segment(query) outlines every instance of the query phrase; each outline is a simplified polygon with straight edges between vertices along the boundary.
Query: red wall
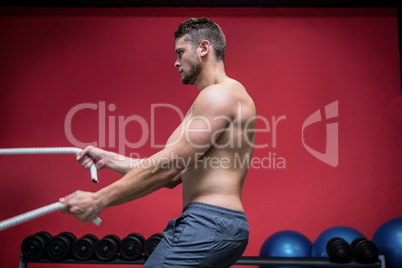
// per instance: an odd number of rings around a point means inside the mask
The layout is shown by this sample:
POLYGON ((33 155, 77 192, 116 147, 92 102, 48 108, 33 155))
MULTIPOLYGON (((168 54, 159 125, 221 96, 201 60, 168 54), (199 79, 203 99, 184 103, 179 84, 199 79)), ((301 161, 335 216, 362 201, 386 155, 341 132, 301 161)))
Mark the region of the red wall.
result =
MULTIPOLYGON (((151 132, 155 133, 155 143, 162 144, 180 121, 179 113, 171 108, 155 109, 155 127, 151 128, 153 104, 170 104, 185 113, 198 93, 197 88, 182 85, 177 70, 172 66, 175 60, 173 33, 180 22, 192 16, 208 16, 222 27, 228 40, 226 66, 228 75, 241 81, 255 100, 259 117, 257 139, 253 165, 245 184, 243 201, 250 223, 250 243, 244 255, 257 255, 264 240, 274 232, 289 229, 303 233, 313 241, 323 230, 336 225, 346 225, 357 229, 370 239, 382 222, 402 215, 400 210, 402 182, 401 153, 402 110, 397 29, 395 9, 316 10, 310 9, 0 9, 0 148, 29 147, 78 146, 65 129, 71 109, 91 104, 97 109, 81 109, 71 119, 71 131, 75 138, 84 143, 96 142, 106 149, 147 156, 159 150, 151 142, 151 132), (328 155, 333 158, 332 166, 319 160, 308 152, 303 144, 302 129, 304 121, 316 111, 333 102, 335 117, 322 120, 304 129, 304 143, 315 150, 325 153, 326 124, 334 128, 328 142, 328 155), (147 137, 138 122, 133 121, 118 128, 119 119, 133 119, 141 117, 150 130, 147 137), (119 145, 127 141, 138 142, 142 137, 145 142, 137 149, 119 145), (109 111, 110 104, 116 108, 109 111)), ((61 197, 77 189, 94 191, 118 179, 119 175, 106 170, 99 173, 100 184, 90 183, 89 173, 82 169, 72 155, 42 155, 38 156, 0 156, 0 220, 55 202, 61 197)), ((0 232, 0 267, 17 267, 21 241, 28 235, 44 230, 54 235, 70 230, 78 236, 91 232, 98 236, 114 233, 122 237, 132 232, 139 232, 147 236, 162 231, 168 220, 181 213, 181 186, 173 190, 164 189, 140 200, 105 210, 100 215, 104 222, 100 227, 78 222, 72 216, 55 213, 0 232)), ((72 267, 65 265, 50 265, 49 267, 72 267)), ((29 268, 47 266, 30 264, 29 268)))

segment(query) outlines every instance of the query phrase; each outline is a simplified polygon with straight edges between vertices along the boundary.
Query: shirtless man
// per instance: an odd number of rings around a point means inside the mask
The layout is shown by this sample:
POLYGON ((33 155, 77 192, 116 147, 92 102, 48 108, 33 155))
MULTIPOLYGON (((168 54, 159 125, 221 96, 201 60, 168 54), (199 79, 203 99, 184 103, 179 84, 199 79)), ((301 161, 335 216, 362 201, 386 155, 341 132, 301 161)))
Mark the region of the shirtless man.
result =
POLYGON ((183 83, 197 86, 200 92, 183 121, 171 135, 164 149, 146 159, 136 159, 126 158, 122 160, 123 156, 94 147, 88 147, 77 154, 77 158, 87 170, 94 162, 98 170, 108 168, 125 175, 120 179, 94 193, 90 192, 77 191, 65 197, 62 212, 71 214, 83 222, 92 220, 105 208, 134 200, 164 187, 172 188, 182 182, 183 213, 180 217, 170 221, 164 231, 164 238, 143 267, 231 267, 242 254, 247 246, 249 230, 241 199, 242 189, 254 147, 255 107, 253 101, 240 83, 228 77, 225 72, 224 63, 226 40, 219 26, 207 18, 192 19, 181 23, 175 34, 175 51, 177 59, 174 65, 178 69, 183 83))

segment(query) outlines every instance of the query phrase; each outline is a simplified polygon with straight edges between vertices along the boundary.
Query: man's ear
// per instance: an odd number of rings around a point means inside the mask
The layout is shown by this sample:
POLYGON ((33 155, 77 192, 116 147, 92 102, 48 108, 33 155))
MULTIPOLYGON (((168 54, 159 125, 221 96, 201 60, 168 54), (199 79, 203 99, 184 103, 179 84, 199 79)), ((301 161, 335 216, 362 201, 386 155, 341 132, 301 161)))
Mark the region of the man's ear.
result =
POLYGON ((199 48, 201 49, 200 54, 201 57, 205 57, 210 52, 211 48, 210 44, 208 40, 204 40, 200 43, 199 48))

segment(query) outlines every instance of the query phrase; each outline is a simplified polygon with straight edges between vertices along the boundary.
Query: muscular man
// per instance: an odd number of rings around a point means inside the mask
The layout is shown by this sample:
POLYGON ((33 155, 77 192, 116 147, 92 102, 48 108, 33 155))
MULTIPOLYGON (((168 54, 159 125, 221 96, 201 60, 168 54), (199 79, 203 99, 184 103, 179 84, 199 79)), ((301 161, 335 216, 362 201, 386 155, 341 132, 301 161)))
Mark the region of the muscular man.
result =
POLYGON ((124 158, 117 154, 93 147, 88 147, 78 154, 77 158, 87 170, 95 162, 97 169, 108 168, 125 175, 120 179, 95 193, 89 192, 77 191, 65 197, 65 204, 61 211, 72 214, 81 221, 91 221, 105 208, 134 200, 164 187, 172 188, 182 182, 183 213, 180 217, 169 222, 164 231, 164 238, 147 261, 144 267, 228 267, 235 263, 247 247, 249 230, 241 199, 242 189, 254 145, 255 109, 253 101, 239 82, 226 76, 224 65, 226 40, 219 26, 207 18, 196 19, 192 18, 181 23, 175 33, 175 51, 177 59, 174 65, 179 71, 183 83, 196 86, 200 92, 182 122, 171 135, 164 149, 146 159, 138 159, 124 158))

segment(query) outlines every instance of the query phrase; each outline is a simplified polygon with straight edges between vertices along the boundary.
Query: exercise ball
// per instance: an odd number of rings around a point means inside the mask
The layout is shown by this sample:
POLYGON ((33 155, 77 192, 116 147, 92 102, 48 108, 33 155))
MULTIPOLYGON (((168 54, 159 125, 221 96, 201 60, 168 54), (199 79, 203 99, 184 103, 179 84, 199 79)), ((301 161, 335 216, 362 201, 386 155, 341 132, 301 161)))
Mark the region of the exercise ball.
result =
POLYGON ((349 227, 343 226, 336 226, 328 229, 324 231, 319 235, 315 241, 312 246, 311 256, 314 257, 321 257, 325 258, 329 257, 326 248, 328 241, 336 237, 344 239, 347 243, 351 244, 354 239, 360 237, 364 237, 361 233, 354 229, 349 227))
MULTIPOLYGON (((260 257, 311 257, 311 249, 312 243, 307 237, 300 233, 295 231, 286 230, 275 233, 268 237, 262 246, 260 253, 260 257)), ((305 268, 300 266, 260 266, 264 268, 266 267, 273 268, 296 268, 294 267, 305 268)))
POLYGON ((374 235, 372 240, 376 245, 378 249, 378 253, 385 256, 385 262, 387 268, 400 268, 402 264, 402 216, 388 221, 381 225, 376 231, 374 235))

